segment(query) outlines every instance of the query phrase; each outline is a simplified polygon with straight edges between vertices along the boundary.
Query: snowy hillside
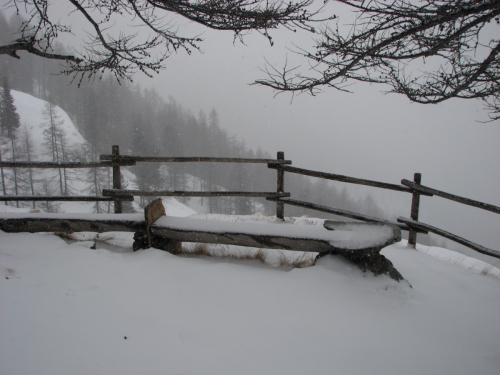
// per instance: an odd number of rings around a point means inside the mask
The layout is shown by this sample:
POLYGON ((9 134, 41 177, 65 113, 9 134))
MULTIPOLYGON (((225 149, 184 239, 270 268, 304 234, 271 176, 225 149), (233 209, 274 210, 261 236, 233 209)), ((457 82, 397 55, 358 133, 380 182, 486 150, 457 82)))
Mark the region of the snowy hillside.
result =
MULTIPOLYGON (((17 149, 24 154, 17 157, 16 160, 28 160, 24 149, 26 145, 25 136, 29 137, 32 147, 30 156, 32 161, 53 161, 53 155, 48 146, 49 142, 47 133, 51 122, 48 116, 48 102, 18 91, 11 90, 15 105, 20 118, 21 125, 16 132, 17 149)), ((20 177, 17 183, 20 187, 17 194, 14 189, 15 183, 13 179, 12 170, 6 169, 4 172, 6 176, 7 195, 48 195, 62 195, 57 170, 53 169, 32 169, 35 194, 27 188, 26 176, 20 177)), ((87 153, 89 145, 77 129, 66 112, 61 107, 53 106, 54 115, 58 134, 63 136, 68 155, 68 161, 81 161, 89 158, 87 153)), ((91 177, 88 169, 66 169, 67 179, 68 195, 95 195, 96 191, 91 189, 91 177)), ((81 202, 60 202, 51 204, 50 211, 63 212, 78 212, 87 213, 96 211, 95 203, 81 202)), ((31 211, 33 202, 16 203, 11 202, 9 206, 0 205, 0 212, 11 211, 31 211)), ((2 147, 2 153, 4 160, 12 160, 12 147, 10 143, 5 143, 2 147)), ((124 176, 131 189, 135 187, 135 175, 124 169, 124 176)), ((35 210, 47 211, 49 207, 41 203, 35 203, 35 210)), ((112 210, 112 206, 101 202, 101 210, 112 210)), ((140 210, 139 206, 134 203, 135 209, 140 210)), ((107 173, 103 167, 100 173, 107 173)))
MULTIPOLYGON (((22 92, 11 90, 12 95, 14 98, 18 114, 20 115, 21 127, 17 132, 22 133, 26 127, 34 141, 36 153, 38 160, 50 160, 47 154, 47 149, 43 145, 43 127, 42 125, 44 121, 43 114, 47 102, 22 92)), ((55 107, 61 117, 62 127, 70 142, 75 147, 82 147, 86 142, 73 123, 65 111, 59 107, 55 107)))

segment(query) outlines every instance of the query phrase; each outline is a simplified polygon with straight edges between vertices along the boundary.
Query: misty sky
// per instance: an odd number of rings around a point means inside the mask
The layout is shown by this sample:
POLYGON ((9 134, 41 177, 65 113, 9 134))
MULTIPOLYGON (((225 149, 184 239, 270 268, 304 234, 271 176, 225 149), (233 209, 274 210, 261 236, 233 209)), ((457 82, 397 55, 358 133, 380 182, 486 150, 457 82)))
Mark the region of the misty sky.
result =
MULTIPOLYGON (((270 88, 248 85, 257 79, 266 77, 261 70, 267 61, 281 68, 288 58, 289 67, 300 60, 289 48, 292 40, 301 46, 312 46, 311 35, 302 32, 298 39, 294 33, 282 31, 272 33, 276 43, 272 48, 265 38, 255 33, 244 38, 246 46, 233 42, 232 34, 204 30, 203 54, 198 53, 173 55, 167 62, 167 68, 152 80, 138 79, 144 87, 152 86, 165 97, 170 95, 195 113, 199 110, 208 112, 215 107, 219 113, 222 127, 244 139, 251 148, 259 146, 272 153, 282 150, 295 166, 356 177, 394 183, 399 183, 402 178, 412 179, 414 172, 422 172, 422 184, 459 195, 500 206, 500 167, 500 122, 480 123, 488 118, 481 102, 455 99, 438 105, 423 105, 412 103, 401 95, 383 94, 385 87, 358 83, 350 88, 355 92, 351 94, 328 89, 316 96, 282 94, 276 95, 270 88)), ((500 242, 500 215, 445 201, 441 198, 422 198, 420 221, 443 228, 498 250, 500 242)), ((398 206, 397 214, 409 216, 411 197, 407 194, 370 188, 369 192, 377 195, 384 208, 398 206)), ((183 30, 188 33, 200 30, 193 24, 183 23, 183 30)), ((354 185, 342 184, 355 191, 354 185)))
MULTIPOLYGON (((481 102, 455 99, 438 105, 422 105, 411 103, 403 96, 393 94, 385 95, 379 92, 388 88, 359 83, 349 88, 355 93, 350 94, 328 89, 316 96, 282 94, 276 96, 270 88, 248 85, 255 80, 267 77, 261 70, 267 61, 281 68, 287 59, 290 67, 302 63, 305 69, 308 63, 291 52, 292 43, 312 51, 312 35, 281 30, 272 32, 275 44, 272 48, 266 38, 256 33, 245 36, 245 46, 238 42, 233 44, 233 33, 208 30, 192 23, 176 19, 181 34, 189 36, 201 34, 205 41, 201 45, 204 53, 195 52, 190 56, 182 52, 171 56, 166 62, 166 69, 152 79, 137 74, 133 79, 144 87, 153 87, 165 98, 171 96, 183 106, 196 113, 201 109, 207 114, 213 107, 219 112, 222 127, 235 134, 253 148, 260 147, 273 154, 283 150, 287 159, 292 159, 294 166, 398 184, 402 178, 412 179, 414 172, 422 172, 422 184, 442 190, 500 206, 500 169, 498 165, 500 158, 500 121, 483 123, 488 117, 481 102)), ((441 198, 422 198, 420 220, 447 230, 494 249, 500 249, 500 215, 448 202, 441 198)), ((411 195, 370 188, 369 192, 375 195, 386 210, 409 217, 411 195)), ((344 184, 350 191, 359 192, 357 186, 344 184)), ((340 9, 341 25, 346 13, 340 9)))

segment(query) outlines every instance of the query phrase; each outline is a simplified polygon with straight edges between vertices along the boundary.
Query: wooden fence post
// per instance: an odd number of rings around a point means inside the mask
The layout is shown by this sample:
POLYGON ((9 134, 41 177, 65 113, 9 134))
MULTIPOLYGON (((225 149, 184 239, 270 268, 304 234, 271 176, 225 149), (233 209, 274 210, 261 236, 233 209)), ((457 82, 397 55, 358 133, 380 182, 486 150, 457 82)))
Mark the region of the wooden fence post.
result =
MULTIPOLYGON (((5 180, 4 176, 4 172, 3 167, 0 167, 1 176, 1 180, 2 184, 3 194, 4 196, 7 195, 6 190, 5 180)), ((0 152, 0 162, 2 162, 2 158, 1 149, 0 152)), ((7 201, 5 201, 5 205, 7 206, 8 205, 7 201)))
MULTIPOLYGON (((284 191, 284 171, 279 169, 277 169, 277 192, 279 193, 283 193, 284 191)), ((277 201, 276 204, 276 217, 279 219, 284 220, 284 203, 277 201)), ((277 153, 277 159, 279 160, 283 160, 285 159, 284 152, 281 151, 277 153)))
MULTIPOLYGON (((113 169, 113 189, 121 189, 121 177, 120 166, 116 165, 112 167, 113 169)), ((122 213, 122 201, 119 199, 115 199, 114 202, 114 213, 122 213)), ((117 145, 113 145, 112 148, 112 155, 114 155, 118 156, 119 154, 119 146, 117 145)))
MULTIPOLYGON (((419 214, 420 196, 420 195, 417 191, 412 194, 411 217, 412 220, 418 221, 419 214)), ((412 246, 414 248, 416 248, 417 232, 413 231, 409 231, 408 244, 412 246)), ((421 173, 414 173, 414 181, 417 185, 421 183, 421 173)))

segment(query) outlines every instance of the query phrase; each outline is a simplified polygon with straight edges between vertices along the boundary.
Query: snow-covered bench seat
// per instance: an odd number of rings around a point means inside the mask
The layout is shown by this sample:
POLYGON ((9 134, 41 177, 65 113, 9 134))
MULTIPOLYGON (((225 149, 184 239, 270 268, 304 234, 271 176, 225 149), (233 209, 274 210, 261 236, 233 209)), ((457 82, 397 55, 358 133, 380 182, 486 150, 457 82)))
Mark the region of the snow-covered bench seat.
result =
POLYGON ((384 247, 399 241, 401 237, 399 228, 391 225, 365 223, 327 222, 325 226, 311 225, 296 225, 284 222, 248 223, 196 219, 164 216, 157 219, 151 227, 152 236, 158 236, 179 242, 213 243, 262 248, 291 250, 324 253, 347 253, 361 255, 379 251, 384 247))
MULTIPOLYGON (((328 253, 346 253, 362 255, 378 251, 382 248, 400 240, 400 229, 396 226, 377 223, 354 223, 326 221, 325 226, 311 225, 298 225, 282 222, 263 223, 233 222, 162 216, 151 225, 151 235, 177 242, 188 242, 211 243, 252 247, 328 253)), ((118 231, 143 232, 147 231, 144 215, 140 214, 75 214, 43 213, 0 213, 0 229, 6 232, 75 232, 88 231, 97 232, 118 231)))
POLYGON ((164 216, 166 215, 160 199, 160 204, 148 206, 144 214, 59 214, 37 213, 0 213, 0 229, 6 232, 72 232, 91 231, 100 233, 110 231, 123 231, 136 232, 134 250, 151 246, 171 252, 175 254, 180 252, 182 242, 211 243, 271 249, 278 249, 311 252, 317 252, 321 255, 328 254, 337 254, 357 263, 365 270, 370 270, 377 274, 386 273, 398 280, 402 278, 389 261, 379 254, 382 248, 401 240, 400 228, 394 225, 379 223, 361 223, 325 221, 324 225, 297 225, 278 221, 269 223, 249 222, 233 222, 164 216))

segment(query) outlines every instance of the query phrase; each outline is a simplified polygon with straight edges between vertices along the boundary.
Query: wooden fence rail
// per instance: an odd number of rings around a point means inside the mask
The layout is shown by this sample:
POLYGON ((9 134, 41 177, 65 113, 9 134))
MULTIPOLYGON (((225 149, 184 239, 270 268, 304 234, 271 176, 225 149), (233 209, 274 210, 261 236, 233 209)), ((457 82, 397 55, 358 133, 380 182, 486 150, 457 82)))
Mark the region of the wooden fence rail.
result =
MULTIPOLYGON (((20 196, 12 195, 10 196, 0 196, 0 201, 113 201, 115 198, 104 196, 20 196)), ((134 197, 131 195, 124 195, 119 198, 124 201, 133 201, 134 197)))
POLYGON ((406 218, 402 217, 398 217, 398 221, 406 224, 412 227, 418 228, 432 232, 441 236, 452 240, 463 245, 475 250, 479 252, 493 257, 500 258, 500 251, 490 249, 458 236, 451 233, 443 230, 424 223, 419 222, 406 218))
POLYGON ((89 162, 60 162, 62 163, 54 162, 36 162, 14 161, 0 161, 0 168, 39 168, 43 169, 62 168, 70 169, 73 168, 96 168, 103 167, 126 166, 131 166, 136 165, 135 161, 131 160, 121 160, 117 161, 89 162))
POLYGON ((285 197, 290 197, 291 194, 287 192, 254 192, 232 191, 155 191, 125 190, 103 189, 103 196, 114 197, 119 197, 131 195, 136 196, 153 196, 157 197, 164 196, 198 197, 272 197, 276 198, 285 197))
POLYGON ((256 163, 267 164, 271 163, 276 164, 292 164, 292 160, 286 160, 247 158, 234 158, 212 157, 159 157, 137 156, 121 155, 117 156, 113 155, 100 155, 100 161, 118 161, 123 162, 127 161, 142 162, 205 162, 228 163, 256 163))
MULTIPOLYGON (((301 168, 287 166, 281 165, 277 165, 275 163, 269 165, 269 168, 280 170, 286 172, 332 180, 337 181, 368 186, 404 192, 413 194, 414 190, 405 186, 369 180, 362 179, 341 175, 309 170, 301 168)), ((432 194, 420 193, 423 195, 427 195, 431 196, 432 194)))
POLYGON ((400 181, 403 185, 407 186, 423 195, 424 193, 438 196, 461 203, 467 205, 479 208, 490 211, 495 213, 500 214, 500 207, 466 198, 455 195, 424 186, 414 182, 408 180, 404 179, 400 181))
MULTIPOLYGON (((347 217, 358 220, 369 222, 374 222, 390 224, 398 226, 402 230, 411 231, 415 229, 408 226, 408 225, 400 223, 369 216, 345 210, 316 204, 308 202, 291 199, 274 198, 265 198, 268 200, 277 201, 286 204, 315 210, 332 214, 339 216, 347 217)), ((417 232, 426 234, 429 233, 425 230, 417 229, 417 232)))

